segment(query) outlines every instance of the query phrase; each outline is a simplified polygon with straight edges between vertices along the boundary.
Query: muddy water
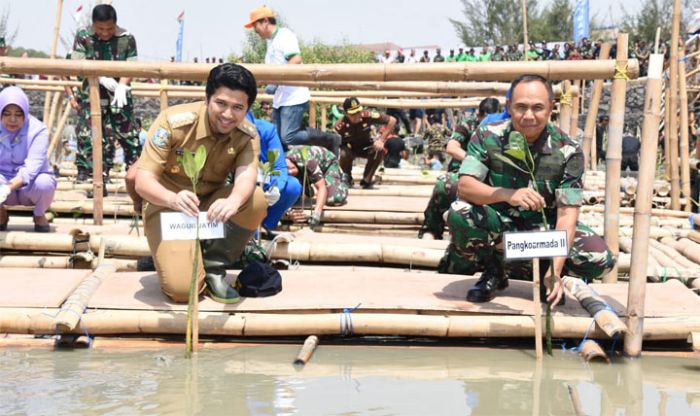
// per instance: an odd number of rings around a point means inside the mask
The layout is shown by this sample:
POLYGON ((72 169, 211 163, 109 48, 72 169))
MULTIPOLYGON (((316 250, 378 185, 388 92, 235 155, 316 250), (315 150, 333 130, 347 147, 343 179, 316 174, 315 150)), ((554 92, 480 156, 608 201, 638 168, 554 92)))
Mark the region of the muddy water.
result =
POLYGON ((61 414, 139 415, 143 414, 266 415, 563 415, 574 414, 572 400, 578 396, 583 415, 700 415, 700 358, 646 357, 639 361, 617 360, 613 365, 584 363, 574 354, 560 351, 537 367, 530 351, 496 350, 450 347, 413 347, 321 346, 307 366, 299 371, 291 363, 298 347, 286 345, 260 346, 248 345, 222 349, 202 350, 192 362, 184 359, 180 348, 137 350, 91 350, 59 351, 5 348, 0 350, 0 414, 54 415, 61 414))

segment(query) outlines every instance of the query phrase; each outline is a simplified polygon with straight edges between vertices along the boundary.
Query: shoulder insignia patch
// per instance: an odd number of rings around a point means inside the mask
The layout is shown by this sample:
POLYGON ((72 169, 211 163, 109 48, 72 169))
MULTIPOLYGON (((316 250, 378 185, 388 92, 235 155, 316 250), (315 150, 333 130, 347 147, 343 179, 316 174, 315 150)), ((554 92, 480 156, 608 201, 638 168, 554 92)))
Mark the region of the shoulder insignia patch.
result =
POLYGON ((197 114, 193 112, 184 112, 180 113, 173 114, 168 116, 168 121, 172 128, 177 128, 191 124, 197 119, 197 114))
POLYGON ((154 133, 151 138, 151 140, 156 147, 163 149, 168 146, 169 138, 169 132, 162 128, 158 128, 154 133))

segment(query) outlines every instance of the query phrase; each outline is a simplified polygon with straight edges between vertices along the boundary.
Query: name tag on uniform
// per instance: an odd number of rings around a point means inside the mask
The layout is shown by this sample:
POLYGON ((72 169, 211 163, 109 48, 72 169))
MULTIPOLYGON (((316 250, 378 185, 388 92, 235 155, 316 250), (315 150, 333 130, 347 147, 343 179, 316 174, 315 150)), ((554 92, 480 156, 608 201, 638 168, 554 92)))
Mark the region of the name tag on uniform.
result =
MULTIPOLYGON (((187 215, 179 212, 164 212, 160 214, 162 240, 196 240, 196 217, 187 215)), ((224 238, 224 227, 222 222, 209 222, 207 219, 207 212, 199 212, 199 239, 202 240, 224 238)))

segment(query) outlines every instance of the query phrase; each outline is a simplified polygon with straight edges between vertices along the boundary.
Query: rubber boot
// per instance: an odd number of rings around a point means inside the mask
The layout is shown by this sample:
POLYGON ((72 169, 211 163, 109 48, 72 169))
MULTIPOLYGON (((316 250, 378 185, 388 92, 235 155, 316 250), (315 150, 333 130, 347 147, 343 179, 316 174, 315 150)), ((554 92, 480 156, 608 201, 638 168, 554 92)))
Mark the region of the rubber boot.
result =
POLYGON ((254 232, 227 221, 224 225, 224 238, 220 239, 206 240, 201 243, 202 249, 203 263, 205 274, 206 293, 214 300, 221 303, 235 303, 240 301, 240 296, 237 290, 225 280, 228 268, 232 268, 234 263, 239 259, 254 232))
POLYGON ((495 297, 496 291, 504 289, 508 287, 508 279, 505 277, 502 264, 498 261, 492 261, 487 264, 486 268, 475 285, 467 291, 467 301, 477 303, 489 302, 495 297))
POLYGON ((319 129, 313 128, 308 128, 307 132, 309 139, 309 144, 312 145, 324 147, 331 151, 338 159, 340 149, 341 139, 340 135, 332 132, 324 132, 319 129))

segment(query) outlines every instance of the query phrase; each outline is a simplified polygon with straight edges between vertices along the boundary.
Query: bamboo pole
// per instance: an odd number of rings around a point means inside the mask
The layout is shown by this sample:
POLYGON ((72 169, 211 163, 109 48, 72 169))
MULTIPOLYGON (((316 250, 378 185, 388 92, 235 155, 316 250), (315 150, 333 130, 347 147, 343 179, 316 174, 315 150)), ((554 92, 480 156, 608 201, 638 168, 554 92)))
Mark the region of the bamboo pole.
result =
POLYGON ((102 137, 102 125, 101 108, 99 92, 99 83, 97 77, 89 77, 89 96, 90 102, 92 142, 93 176, 93 193, 94 197, 93 206, 93 216, 95 225, 102 225, 103 221, 103 171, 102 164, 103 160, 102 137))
POLYGON ((164 88, 166 88, 168 84, 166 79, 161 79, 160 82, 160 92, 159 90, 160 98, 160 107, 161 111, 162 111, 168 108, 168 93, 166 89, 164 88))
MULTIPOLYGON (((13 254, 11 255, 0 255, 0 268, 33 268, 56 269, 74 269, 74 256, 57 256, 53 255, 41 256, 26 256, 13 254)), ((115 267, 117 272, 133 272, 137 271, 137 260, 117 259, 112 258, 110 261, 115 267)), ((93 269, 97 267, 97 260, 95 257, 88 266, 93 269)))
MULTIPOLYGON (((622 141, 624 122, 626 87, 626 75, 620 74, 613 79, 611 94, 610 119, 608 130, 608 140, 606 154, 606 182, 605 205, 606 212, 605 219, 605 239, 608 247, 616 258, 619 252, 618 241, 619 214, 620 202, 619 186, 621 165, 622 141)), ((628 40, 628 34, 620 33, 617 37, 617 47, 616 66, 623 72, 627 66, 628 40)), ((617 281, 617 268, 613 267, 611 271, 602 279, 606 283, 613 283, 617 281)))
POLYGON ((70 104, 68 101, 65 105, 56 129, 51 138, 47 152, 47 157, 51 159, 51 157, 58 147, 63 130, 66 122, 71 110, 70 104))
POLYGON ((62 93, 60 92, 55 92, 51 98, 51 103, 48 115, 48 119, 45 123, 47 127, 48 134, 50 135, 52 130, 53 124, 56 118, 56 114, 61 97, 62 93))
POLYGON ((321 128, 320 126, 321 131, 325 132, 327 128, 327 106, 323 104, 321 104, 321 128))
POLYGON ((526 5, 527 0, 521 0, 521 5, 522 19, 523 27, 524 49, 524 60, 528 62, 528 57, 529 47, 528 38, 527 15, 527 3, 526 5))
POLYGON ((649 254, 648 244, 649 238, 652 191, 656 163, 657 141, 660 116, 660 106, 662 82, 663 56, 658 54, 650 55, 648 77, 645 100, 642 139, 640 154, 640 165, 636 201, 634 212, 634 223, 632 253, 628 294, 627 322, 628 332, 624 342, 624 354, 635 357, 641 355, 644 326, 644 305, 647 273, 646 265, 649 254))
POLYGON ((300 351, 297 356, 293 362, 293 364, 298 365, 306 365, 310 359, 318 345, 319 341, 318 337, 314 335, 310 335, 305 341, 300 351))
MULTIPOLYGON (((62 11, 62 6, 63 0, 57 0, 57 10, 55 16, 55 20, 53 32, 53 36, 49 58, 53 60, 56 56, 56 52, 58 39, 59 35, 62 11)), ((50 116, 50 108, 49 103, 50 93, 46 92, 44 99, 44 110, 42 120, 45 124, 50 116)), ((49 122, 47 125, 50 130, 51 124, 49 122)))
MULTIPOLYGON (((682 58, 678 61, 680 104, 680 159, 681 187, 682 195, 688 200, 691 196, 690 169, 688 161, 690 156, 689 141, 688 101, 686 80, 684 76, 686 64, 686 58, 682 58)), ((687 202, 684 206, 684 211, 691 212, 691 204, 687 202)))
POLYGON ((309 127, 314 128, 316 128, 316 104, 314 101, 310 101, 309 104, 309 116, 308 123, 309 127))
POLYGON ((108 261, 97 267, 95 271, 87 275, 70 295, 62 305, 55 319, 55 324, 56 330, 62 333, 68 332, 74 329, 80 320, 87 306, 90 299, 99 287, 103 281, 116 272, 116 267, 108 261))
POLYGON ((678 90, 679 82, 678 77, 679 73, 678 68, 678 51, 680 26, 681 0, 674 0, 673 13, 672 30, 670 48, 669 68, 670 80, 670 119, 669 123, 670 127, 669 141, 670 151, 669 151, 671 175, 671 208, 675 210, 680 209, 680 183, 678 162, 678 119, 679 101, 678 90))
MULTIPOLYGON (((353 334, 358 335, 392 335, 450 337, 530 338, 534 336, 534 322, 531 316, 465 315, 424 315, 352 312, 353 334)), ((215 336, 305 336, 312 331, 320 335, 338 335, 341 313, 316 313, 310 314, 296 313, 282 314, 254 313, 202 312, 200 316, 200 334, 215 336)), ((99 310, 84 314, 79 324, 71 333, 82 334, 88 331, 94 335, 117 334, 184 334, 186 325, 186 315, 185 311, 99 310)), ((10 333, 55 334, 52 315, 57 309, 4 308, 0 318, 0 333, 10 333)), ((696 316, 649 318, 644 336, 645 340, 687 340, 688 333, 700 331, 700 317, 696 316)), ((608 335, 596 328, 589 330, 591 317, 570 317, 556 314, 553 318, 553 336, 559 338, 581 338, 586 335, 593 339, 606 339, 608 335)))
POLYGON ((670 180, 671 176, 671 167, 670 162, 671 158, 670 151, 670 115, 671 103, 670 82, 666 81, 665 96, 664 119, 664 167, 665 177, 670 180))
POLYGON ((584 342, 581 346, 580 350, 580 354, 586 362, 597 361, 601 361, 605 362, 609 364, 610 360, 597 342, 589 339, 584 342))
MULTIPOLYGON (((540 75, 551 80, 578 79, 609 79, 615 75, 615 62, 611 60, 594 61, 569 61, 493 62, 434 63, 430 65, 416 64, 395 65, 391 64, 310 64, 285 67, 276 65, 250 64, 243 65, 254 74, 258 82, 314 81, 502 81, 510 81, 524 73, 540 75)), ((141 78, 195 80, 205 81, 214 65, 185 63, 116 61, 70 60, 50 60, 38 58, 24 58, 2 57, 0 61, 0 72, 22 74, 43 74, 61 76, 81 76, 85 77, 114 76, 141 78)), ((631 78, 638 78, 639 68, 638 60, 630 60, 628 71, 631 78)))
POLYGON ((599 328, 607 334, 611 338, 619 334, 627 331, 627 327, 618 317, 606 301, 588 286, 585 282, 580 279, 569 276, 563 276, 563 284, 569 293, 571 293, 594 319, 599 328))
POLYGON ((539 259, 537 258, 532 259, 533 271, 533 312, 535 328, 535 342, 536 356, 537 360, 542 360, 543 356, 543 344, 542 340, 543 336, 542 329, 542 309, 540 295, 540 280, 539 259))
POLYGON ((580 96, 573 94, 573 90, 578 90, 581 84, 581 80, 575 80, 572 84, 572 100, 571 119, 571 123, 569 131, 569 137, 576 139, 578 132, 578 122, 579 116, 580 96))
POLYGON ((569 134, 571 123, 571 113, 572 109, 571 98, 571 85, 570 81, 566 80, 562 83, 562 88, 565 93, 561 96, 566 98, 561 98, 560 103, 559 127, 564 133, 569 134))

